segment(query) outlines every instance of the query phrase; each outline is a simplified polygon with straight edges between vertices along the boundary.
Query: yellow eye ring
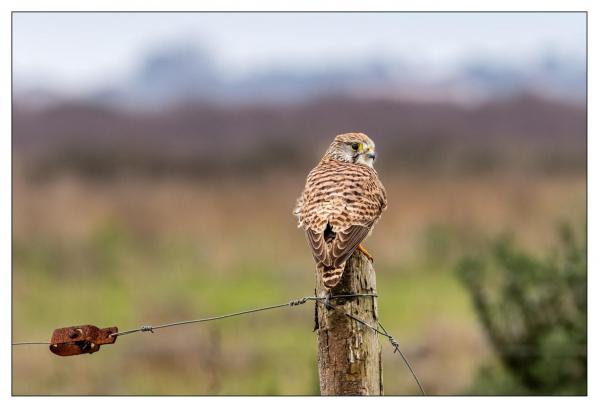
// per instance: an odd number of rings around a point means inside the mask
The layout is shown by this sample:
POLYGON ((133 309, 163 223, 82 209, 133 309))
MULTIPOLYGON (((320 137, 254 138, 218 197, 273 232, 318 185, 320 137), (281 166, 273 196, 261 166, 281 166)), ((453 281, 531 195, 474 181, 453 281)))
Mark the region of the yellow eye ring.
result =
POLYGON ((360 143, 352 143, 351 146, 353 150, 358 151, 360 148, 361 150, 362 144, 360 143))

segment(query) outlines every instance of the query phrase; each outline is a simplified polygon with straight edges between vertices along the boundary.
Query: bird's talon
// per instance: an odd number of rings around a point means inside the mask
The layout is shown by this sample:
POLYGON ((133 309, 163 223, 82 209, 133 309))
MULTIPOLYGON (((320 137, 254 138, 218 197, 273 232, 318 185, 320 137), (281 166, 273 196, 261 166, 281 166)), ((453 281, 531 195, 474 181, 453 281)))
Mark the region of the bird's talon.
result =
POLYGON ((371 263, 374 263, 374 259, 370 253, 360 244, 357 249, 367 257, 371 263))

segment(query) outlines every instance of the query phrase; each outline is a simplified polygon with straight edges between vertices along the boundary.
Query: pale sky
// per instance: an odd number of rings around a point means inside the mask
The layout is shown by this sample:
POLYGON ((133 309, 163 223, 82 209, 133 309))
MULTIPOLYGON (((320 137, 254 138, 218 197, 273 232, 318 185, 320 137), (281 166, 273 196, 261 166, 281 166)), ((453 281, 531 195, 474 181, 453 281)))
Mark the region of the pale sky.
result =
POLYGON ((33 78, 67 87, 88 87, 125 75, 133 70, 147 51, 172 42, 184 42, 203 45, 211 51, 224 70, 237 74, 274 65, 302 68, 377 56, 388 59, 428 64, 432 69, 445 69, 467 58, 481 56, 508 60, 523 61, 536 57, 548 51, 584 58, 586 43, 586 17, 584 13, 14 13, 13 18, 13 66, 16 82, 33 78))

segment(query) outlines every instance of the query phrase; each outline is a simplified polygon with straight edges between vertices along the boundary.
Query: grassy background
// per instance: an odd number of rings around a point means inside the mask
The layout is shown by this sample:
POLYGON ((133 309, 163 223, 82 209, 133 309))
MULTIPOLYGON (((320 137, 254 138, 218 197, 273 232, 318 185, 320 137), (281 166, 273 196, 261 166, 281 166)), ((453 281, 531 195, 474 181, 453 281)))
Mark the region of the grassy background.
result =
MULTIPOLYGON (((192 180, 177 178, 156 180, 132 176, 106 182, 85 180, 68 174, 40 184, 24 176, 17 166, 14 177, 13 254, 13 340, 48 340, 54 328, 87 323, 103 327, 116 325, 121 329, 214 315, 278 303, 313 293, 313 260, 290 211, 303 185, 303 174, 273 174, 255 179, 192 180)), ((455 261, 466 249, 471 250, 493 235, 510 230, 525 248, 540 252, 552 245, 556 223, 566 220, 582 226, 585 219, 585 175, 576 173, 550 176, 494 174, 453 177, 380 174, 388 190, 389 208, 365 245, 375 255, 381 320, 399 341, 430 394, 470 394, 482 364, 501 371, 482 330, 466 292, 455 275, 455 261)), ((215 395, 318 394, 316 334, 312 332, 312 304, 215 322, 123 337, 97 354, 61 359, 42 346, 13 348, 13 394, 211 394, 215 395)), ((383 344, 384 380, 386 394, 414 394, 418 391, 406 368, 387 344, 383 344)))

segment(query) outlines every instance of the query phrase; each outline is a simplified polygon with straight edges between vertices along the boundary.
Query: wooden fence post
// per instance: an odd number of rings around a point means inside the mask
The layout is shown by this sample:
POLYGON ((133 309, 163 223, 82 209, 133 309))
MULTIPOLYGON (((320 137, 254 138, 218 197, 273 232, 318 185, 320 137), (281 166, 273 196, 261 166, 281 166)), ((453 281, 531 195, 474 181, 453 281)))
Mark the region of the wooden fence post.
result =
MULTIPOLYGON (((345 316, 342 310, 376 327, 378 322, 376 297, 348 297, 331 299, 330 302, 340 310, 327 309, 322 303, 316 301, 316 323, 318 338, 318 363, 321 395, 383 395, 381 348, 377 335, 373 330, 345 316)), ((376 293, 376 280, 374 268, 369 260, 359 251, 355 251, 346 264, 341 282, 331 290, 331 295, 376 293)), ((327 292, 318 273, 316 279, 316 296, 322 296, 327 292)))

